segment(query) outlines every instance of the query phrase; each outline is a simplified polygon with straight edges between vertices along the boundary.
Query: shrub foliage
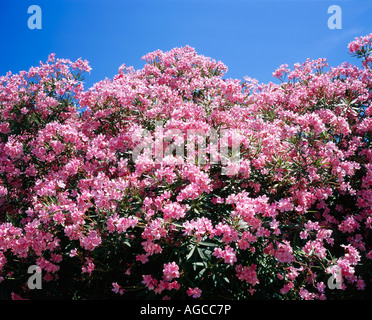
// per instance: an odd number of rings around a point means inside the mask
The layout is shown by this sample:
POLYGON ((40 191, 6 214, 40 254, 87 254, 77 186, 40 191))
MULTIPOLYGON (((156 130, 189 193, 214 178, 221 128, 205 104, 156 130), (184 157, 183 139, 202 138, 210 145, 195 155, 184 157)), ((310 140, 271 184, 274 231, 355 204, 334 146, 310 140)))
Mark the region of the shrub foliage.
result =
POLYGON ((337 67, 329 67, 325 59, 308 60, 291 68, 284 64, 273 73, 277 83, 260 84, 249 77, 243 81, 223 78, 228 68, 221 63, 198 54, 190 47, 176 48, 168 52, 156 51, 145 55, 145 66, 140 70, 121 66, 117 75, 99 82, 86 91, 83 86, 83 73, 91 71, 87 61, 58 59, 52 54, 46 62, 18 74, 8 73, 0 79, 0 285, 8 289, 13 299, 110 299, 354 299, 371 296, 372 160, 371 140, 372 124, 372 78, 371 35, 354 39, 349 46, 350 53, 361 61, 360 66, 344 63, 337 67), (31 265, 38 265, 42 271, 42 290, 31 290, 26 283, 31 275, 26 272, 31 265))

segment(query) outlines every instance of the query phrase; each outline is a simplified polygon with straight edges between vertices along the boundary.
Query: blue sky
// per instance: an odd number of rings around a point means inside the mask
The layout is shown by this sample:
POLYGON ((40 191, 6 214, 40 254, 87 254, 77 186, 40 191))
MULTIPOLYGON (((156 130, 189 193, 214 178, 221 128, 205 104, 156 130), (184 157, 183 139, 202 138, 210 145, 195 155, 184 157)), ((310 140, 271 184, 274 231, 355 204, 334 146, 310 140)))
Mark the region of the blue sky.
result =
POLYGON ((0 8, 1 48, 0 75, 4 75, 7 71, 18 72, 45 61, 50 53, 56 53, 56 57, 74 60, 80 57, 89 61, 93 70, 86 80, 86 88, 106 77, 110 78, 117 73, 119 66, 124 63, 137 69, 142 68, 145 63, 140 58, 147 53, 159 49, 167 51, 175 47, 190 45, 199 53, 225 63, 229 69, 225 77, 242 79, 245 75, 266 83, 273 80, 272 72, 283 63, 287 63, 290 67, 297 62, 302 62, 309 58, 327 58, 331 66, 336 66, 344 61, 359 62, 347 54, 347 44, 357 36, 372 33, 372 0, 346 0, 340 1, 318 0, 142 0, 2 0, 0 8), (29 17, 27 10, 30 5, 38 5, 42 10, 42 30, 30 30, 26 24, 29 17), (329 29, 327 23, 329 16, 328 7, 332 5, 338 5, 342 10, 342 29, 329 29))

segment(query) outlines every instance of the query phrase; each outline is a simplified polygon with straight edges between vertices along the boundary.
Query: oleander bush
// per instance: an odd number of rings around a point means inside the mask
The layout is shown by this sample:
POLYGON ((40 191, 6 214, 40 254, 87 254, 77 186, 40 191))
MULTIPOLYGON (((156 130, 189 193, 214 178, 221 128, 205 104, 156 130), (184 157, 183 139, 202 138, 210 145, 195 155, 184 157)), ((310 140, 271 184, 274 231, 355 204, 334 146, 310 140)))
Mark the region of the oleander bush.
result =
POLYGON ((86 60, 56 59, 52 53, 46 62, 17 74, 8 73, 0 78, 0 283, 14 299, 356 299, 371 297, 372 263, 371 233, 372 223, 372 105, 372 35, 354 39, 348 49, 358 65, 344 63, 337 67, 329 67, 325 59, 311 60, 293 66, 283 65, 274 72, 275 83, 261 84, 247 76, 244 81, 224 78, 227 68, 224 64, 198 54, 190 47, 176 48, 168 52, 156 51, 145 55, 145 66, 140 70, 121 66, 116 77, 102 80, 86 91, 83 86, 84 74, 91 70, 86 60), (41 269, 42 289, 31 289, 29 268, 33 264, 41 269))

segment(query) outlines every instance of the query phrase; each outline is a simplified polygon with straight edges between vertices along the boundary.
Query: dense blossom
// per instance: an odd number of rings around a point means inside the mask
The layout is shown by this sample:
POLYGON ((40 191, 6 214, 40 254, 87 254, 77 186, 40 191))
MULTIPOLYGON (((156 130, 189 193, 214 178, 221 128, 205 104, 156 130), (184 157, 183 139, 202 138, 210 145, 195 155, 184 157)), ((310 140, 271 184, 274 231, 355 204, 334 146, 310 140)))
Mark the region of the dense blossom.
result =
POLYGON ((46 62, 16 74, 8 73, 0 78, 0 283, 13 299, 34 298, 120 298, 137 297, 153 299, 188 298, 210 298, 243 299, 247 298, 308 299, 356 298, 371 295, 372 169, 371 133, 372 129, 372 34, 354 39, 349 46, 349 52, 362 63, 360 67, 346 62, 336 67, 329 67, 326 59, 308 60, 290 67, 284 64, 272 73, 276 82, 261 84, 248 77, 243 81, 225 78, 226 65, 198 54, 189 46, 164 52, 158 50, 143 57, 144 67, 138 70, 122 65, 116 75, 84 90, 82 74, 91 70, 86 60, 56 59, 53 53, 46 62), (29 265, 39 265, 43 275, 43 290, 29 290, 26 285, 29 265), (341 284, 334 289, 331 279, 341 284))

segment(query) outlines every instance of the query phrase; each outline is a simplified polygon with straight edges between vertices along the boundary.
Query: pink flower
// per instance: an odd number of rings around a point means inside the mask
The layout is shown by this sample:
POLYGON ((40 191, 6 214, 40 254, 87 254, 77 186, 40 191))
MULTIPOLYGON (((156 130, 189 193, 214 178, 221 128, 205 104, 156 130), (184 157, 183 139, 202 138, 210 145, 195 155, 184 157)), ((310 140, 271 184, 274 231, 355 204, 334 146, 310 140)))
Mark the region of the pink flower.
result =
POLYGON ((75 248, 76 249, 72 249, 69 254, 70 257, 73 257, 77 255, 77 249, 75 248))
POLYGON ((273 77, 278 78, 278 79, 282 78, 284 74, 289 73, 290 71, 287 64, 284 64, 279 67, 281 68, 279 68, 274 72, 273 73, 273 77))
POLYGON ((367 258, 372 260, 372 250, 370 250, 366 255, 367 258))
POLYGON ((317 284, 317 288, 320 293, 324 293, 324 291, 326 287, 326 285, 322 282, 318 282, 317 284))
POLYGON ((181 286, 179 283, 180 282, 174 281, 170 283, 169 284, 168 290, 173 290, 171 289, 178 290, 179 290, 181 286))
POLYGON ((350 216, 341 222, 341 224, 337 227, 344 233, 349 232, 349 233, 353 232, 360 227, 359 223, 357 222, 353 216, 350 216))
POLYGON ((326 250, 324 247, 322 242, 320 241, 308 241, 303 248, 304 252, 310 255, 314 254, 319 256, 322 260, 323 259, 326 257, 326 250))
POLYGON ((121 286, 116 283, 118 282, 114 282, 113 284, 112 282, 112 288, 113 286, 112 291, 115 293, 117 293, 121 295, 124 293, 124 289, 120 287, 121 286))
POLYGON ((16 141, 14 137, 9 137, 8 142, 5 144, 4 149, 5 154, 7 154, 11 159, 15 159, 21 157, 23 154, 23 145, 21 142, 17 141, 16 141))
POLYGON ((202 217, 184 222, 183 226, 184 230, 184 234, 188 235, 192 235, 196 237, 197 241, 201 241, 203 236, 205 235, 209 235, 211 237, 215 236, 214 235, 214 230, 213 226, 211 222, 208 218, 204 217, 202 217))
POLYGON ((363 279, 358 279, 357 282, 356 286, 358 290, 365 290, 366 286, 366 285, 363 279))
POLYGON ((289 282, 289 283, 284 285, 281 289, 280 291, 283 295, 284 294, 290 291, 294 286, 293 282, 289 282))
POLYGON ((82 268, 82 273, 88 273, 90 276, 91 274, 94 270, 95 269, 95 265, 92 261, 92 260, 86 257, 85 260, 86 258, 86 263, 82 268))
POLYGON ((0 132, 4 134, 6 134, 10 132, 10 130, 9 123, 7 122, 1 122, 0 125, 0 132))
POLYGON ((7 195, 8 193, 8 192, 7 188, 4 187, 0 185, 0 197, 3 197, 7 195))
POLYGON ((189 287, 187 291, 188 296, 192 296, 194 298, 199 298, 201 296, 202 290, 201 291, 198 287, 192 288, 189 287))
POLYGON ((361 45, 355 41, 354 41, 350 43, 348 47, 349 47, 350 52, 353 53, 357 52, 361 47, 361 45))
POLYGON ((152 275, 142 275, 143 279, 142 283, 146 285, 146 287, 150 290, 154 290, 155 286, 157 286, 158 281, 155 279, 150 276, 152 275))
POLYGON ((215 204, 220 204, 224 203, 224 199, 220 197, 216 197, 212 198, 212 203, 215 204))
POLYGON ((285 263, 291 263, 294 259, 293 252, 292 254, 293 250, 292 248, 288 242, 286 242, 278 244, 278 249, 276 250, 275 251, 274 255, 280 262, 285 263))
POLYGON ((177 220, 183 218, 186 214, 185 210, 180 204, 176 202, 177 203, 170 203, 165 205, 162 210, 164 214, 164 220, 167 221, 171 219, 177 220))
POLYGON ((254 264, 253 263, 250 267, 239 265, 236 266, 236 270, 237 276, 241 281, 245 281, 253 286, 254 286, 259 283, 259 281, 257 277, 256 269, 256 265, 254 264))
POLYGON ((218 236, 223 235, 222 237, 222 241, 223 241, 227 244, 228 244, 234 241, 237 241, 239 237, 237 231, 235 231, 233 227, 227 224, 224 224, 220 222, 219 224, 215 226, 214 235, 218 236))
POLYGON ((19 295, 13 292, 11 292, 11 299, 14 300, 27 300, 29 299, 25 299, 23 298, 19 295))
POLYGON ((299 292, 301 297, 303 298, 301 299, 308 300, 313 300, 315 297, 316 296, 312 293, 311 293, 307 290, 301 287, 299 292))
POLYGON ((158 240, 163 237, 167 236, 167 231, 161 219, 154 219, 156 220, 152 220, 149 224, 147 224, 142 234, 142 238, 146 239, 149 241, 158 240))
POLYGON ((80 240, 80 243, 83 248, 87 250, 93 251, 101 242, 101 238, 97 231, 93 230, 91 230, 88 232, 88 236, 84 237, 83 236, 80 240))
POLYGON ((303 239, 307 239, 307 238, 309 235, 307 231, 305 230, 306 231, 301 231, 300 234, 300 238, 303 239))
POLYGON ((237 260, 235 250, 229 246, 225 246, 225 249, 223 250, 220 248, 215 248, 213 254, 215 256, 218 258, 222 258, 225 262, 231 265, 233 265, 237 260))
POLYGON ((142 254, 138 254, 140 255, 136 255, 136 261, 140 261, 143 264, 147 263, 149 261, 148 259, 148 255, 142 254))
POLYGON ((163 276, 164 280, 169 281, 180 276, 179 272, 179 268, 177 264, 174 262, 170 262, 172 263, 164 264, 163 272, 163 276))
POLYGON ((62 224, 63 225, 65 221, 65 215, 60 211, 56 212, 53 216, 53 220, 58 224, 62 224))

